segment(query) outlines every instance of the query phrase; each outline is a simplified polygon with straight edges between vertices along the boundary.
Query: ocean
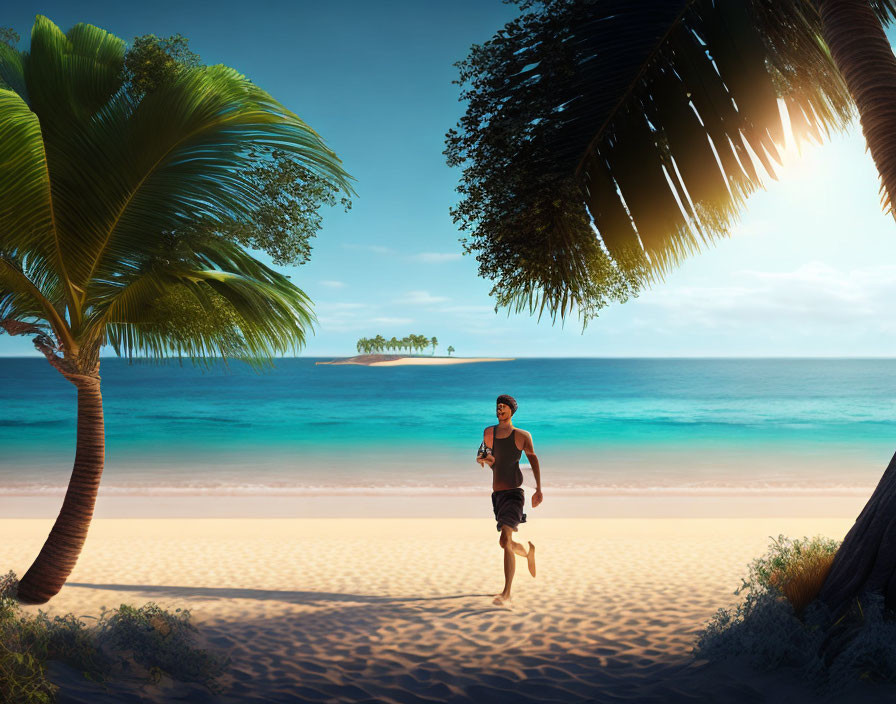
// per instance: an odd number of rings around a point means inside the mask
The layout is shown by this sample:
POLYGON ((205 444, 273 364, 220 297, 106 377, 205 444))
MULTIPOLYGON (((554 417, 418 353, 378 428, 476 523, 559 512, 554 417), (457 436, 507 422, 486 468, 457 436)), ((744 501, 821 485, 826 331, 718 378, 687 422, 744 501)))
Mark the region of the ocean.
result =
MULTIPOLYGON (((546 492, 583 494, 761 492, 867 493, 877 482, 896 448, 896 359, 534 359, 446 366, 369 367, 315 365, 315 358, 280 359, 273 369, 259 374, 239 362, 204 370, 187 363, 151 364, 104 358, 101 364, 108 454, 101 492, 105 494, 329 494, 347 492, 379 494, 488 492, 491 476, 473 460, 485 426, 493 424, 495 397, 508 392, 520 402, 514 425, 532 432, 546 492)), ((42 359, 3 358, 0 363, 0 490, 11 496, 62 492, 71 470, 75 438, 75 389, 42 359)), ((533 484, 531 473, 524 465, 527 486, 533 484)))

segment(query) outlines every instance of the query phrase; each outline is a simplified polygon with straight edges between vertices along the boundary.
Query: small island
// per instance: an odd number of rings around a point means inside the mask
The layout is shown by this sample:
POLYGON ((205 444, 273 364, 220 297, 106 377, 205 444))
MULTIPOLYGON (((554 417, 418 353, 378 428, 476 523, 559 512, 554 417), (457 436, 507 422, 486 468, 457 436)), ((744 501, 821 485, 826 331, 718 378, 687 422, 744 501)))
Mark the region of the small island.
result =
POLYGON ((487 362, 513 361, 513 358, 469 358, 441 356, 408 356, 381 354, 362 354, 362 355, 322 362, 316 362, 317 365, 348 365, 381 366, 424 365, 448 365, 472 363, 487 362))
POLYGON ((316 364, 333 365, 394 366, 413 365, 448 365, 484 362, 513 361, 513 358, 460 358, 450 356, 455 351, 453 345, 447 348, 448 356, 435 357, 435 350, 439 343, 437 337, 417 334, 410 334, 400 339, 394 337, 387 339, 381 335, 370 338, 360 338, 357 343, 357 350, 360 354, 356 356, 324 362, 316 362, 316 364), (385 350, 421 350, 432 347, 432 354, 428 356, 406 354, 408 355, 384 354, 385 350))

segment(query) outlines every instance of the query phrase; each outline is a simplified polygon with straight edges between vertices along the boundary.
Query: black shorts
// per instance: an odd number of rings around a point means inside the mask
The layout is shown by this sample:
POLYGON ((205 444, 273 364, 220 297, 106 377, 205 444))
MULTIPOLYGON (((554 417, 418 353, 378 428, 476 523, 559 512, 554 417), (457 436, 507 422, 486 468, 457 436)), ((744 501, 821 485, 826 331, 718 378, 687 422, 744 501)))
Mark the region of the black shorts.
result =
POLYGON ((512 489, 495 491, 491 494, 494 513, 497 523, 497 530, 501 531, 502 525, 510 526, 515 532, 520 523, 526 522, 526 515, 523 511, 525 504, 524 490, 520 487, 512 489))

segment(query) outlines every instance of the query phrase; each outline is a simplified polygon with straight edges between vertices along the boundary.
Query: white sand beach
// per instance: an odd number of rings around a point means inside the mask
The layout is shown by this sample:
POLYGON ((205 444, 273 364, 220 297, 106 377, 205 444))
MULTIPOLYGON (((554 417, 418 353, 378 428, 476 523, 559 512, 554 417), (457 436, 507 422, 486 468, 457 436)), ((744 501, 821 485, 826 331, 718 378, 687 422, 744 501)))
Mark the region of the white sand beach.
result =
POLYGON ((406 357, 400 359, 373 363, 369 366, 392 366, 415 365, 431 366, 494 362, 513 361, 515 358, 480 358, 440 357, 406 357))
MULTIPOLYGON (((738 667, 709 666, 689 660, 696 633, 719 608, 730 605, 748 563, 765 551, 770 536, 826 535, 842 539, 855 515, 793 518, 533 518, 517 535, 537 545, 538 577, 532 579, 519 559, 511 609, 493 606, 490 597, 502 587, 501 556, 493 523, 486 514, 480 518, 244 518, 240 519, 96 518, 78 566, 62 592, 43 609, 55 614, 97 615, 102 607, 153 601, 170 608, 190 608, 204 645, 229 654, 233 663, 218 696, 184 684, 131 692, 113 688, 104 695, 72 673, 64 677, 65 701, 127 701, 320 702, 768 701, 766 689, 789 693, 791 703, 811 694, 780 675, 759 677, 738 667)), ((0 519, 5 569, 23 573, 46 537, 52 518, 0 519)))
POLYGON ((323 362, 316 362, 317 365, 350 365, 373 366, 435 366, 490 362, 514 361, 514 358, 491 358, 477 357, 473 358, 440 356, 410 356, 375 354, 369 354, 323 362))

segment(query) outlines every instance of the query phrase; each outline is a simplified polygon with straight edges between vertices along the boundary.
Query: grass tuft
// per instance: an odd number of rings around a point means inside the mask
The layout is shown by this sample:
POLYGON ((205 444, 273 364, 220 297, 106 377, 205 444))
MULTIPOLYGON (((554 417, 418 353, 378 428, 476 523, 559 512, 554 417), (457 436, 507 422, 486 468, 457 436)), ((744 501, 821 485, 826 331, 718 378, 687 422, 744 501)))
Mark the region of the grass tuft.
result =
POLYGON ((166 677, 176 681, 201 683, 213 692, 218 691, 217 680, 228 664, 227 659, 193 646, 196 629, 190 622, 190 611, 178 609, 172 613, 151 602, 139 608, 123 604, 118 609, 104 610, 95 623, 89 627, 73 614, 51 617, 40 610, 36 616, 24 615, 15 598, 17 582, 15 574, 10 572, 0 578, 0 698, 4 704, 53 704, 58 688, 47 679, 46 671, 49 661, 59 661, 82 673, 85 678, 101 682, 126 679, 157 683, 166 677))
POLYGON ((821 589, 834 561, 835 553, 822 550, 815 550, 804 553, 796 560, 783 569, 772 572, 769 579, 770 586, 779 590, 791 605, 797 615, 801 615, 809 604, 816 598, 821 589))
POLYGON ((753 561, 735 594, 743 595, 743 601, 733 609, 720 609, 700 633, 694 649, 695 657, 712 661, 736 658, 746 660, 753 669, 767 671, 792 668, 821 695, 850 692, 863 683, 896 683, 896 617, 886 609, 881 594, 866 594, 856 601, 844 616, 834 623, 827 608, 815 599, 830 568, 839 545, 836 541, 820 537, 795 540, 780 536, 771 542, 767 553, 753 561))

